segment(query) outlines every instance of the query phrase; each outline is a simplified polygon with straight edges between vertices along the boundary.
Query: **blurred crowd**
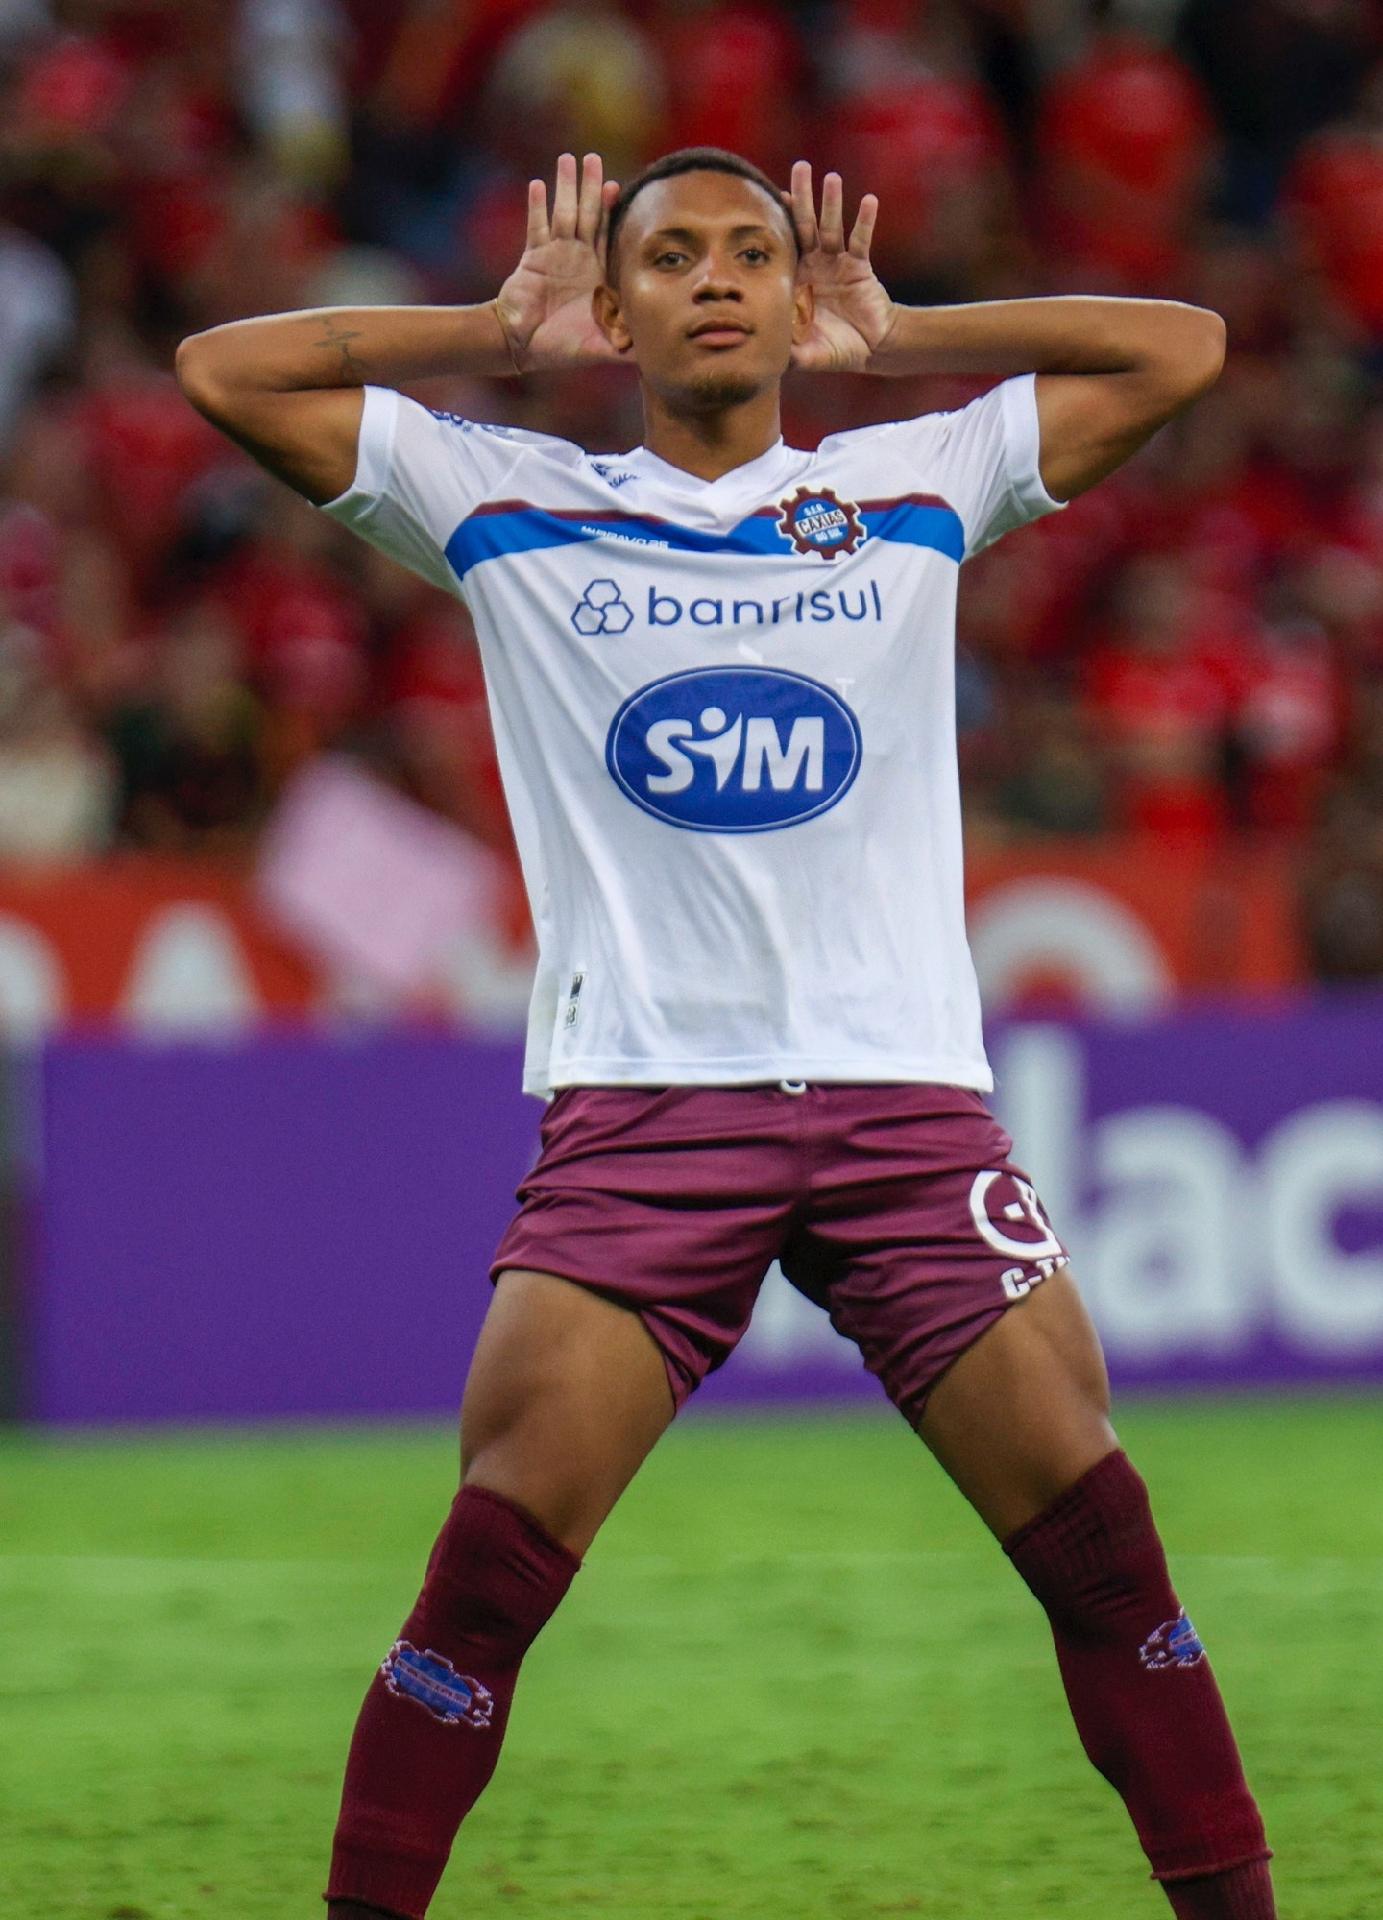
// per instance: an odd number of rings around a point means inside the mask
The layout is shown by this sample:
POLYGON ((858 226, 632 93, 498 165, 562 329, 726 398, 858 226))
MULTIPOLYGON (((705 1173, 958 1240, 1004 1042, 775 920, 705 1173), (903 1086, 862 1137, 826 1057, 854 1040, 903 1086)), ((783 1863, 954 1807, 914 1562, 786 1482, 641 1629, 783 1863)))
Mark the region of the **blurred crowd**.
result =
MULTIPOLYGON (((525 181, 564 149, 601 151, 615 176, 678 144, 724 144, 783 177, 799 153, 882 197, 876 264, 900 298, 941 302, 1081 290, 1177 296, 1214 305, 1228 320, 1232 357, 1218 389, 1111 482, 969 568, 962 596, 960 711, 971 840, 1143 831, 1180 845, 1279 835, 1297 851, 1310 945, 1325 978, 1383 974, 1383 0, 393 0, 0 0, 0 858, 78 858, 118 844, 182 850, 243 849, 291 770, 326 746, 359 751, 405 789, 501 848, 508 840, 473 641, 459 604, 408 578, 267 480, 192 413, 169 374, 182 335, 228 318, 311 305, 489 298, 521 246, 525 181)), ((517 383, 442 382, 422 397, 456 410, 622 449, 640 438, 634 386, 618 374, 517 383)), ((839 427, 960 402, 961 383, 800 379, 789 383, 787 437, 804 445, 839 427)))

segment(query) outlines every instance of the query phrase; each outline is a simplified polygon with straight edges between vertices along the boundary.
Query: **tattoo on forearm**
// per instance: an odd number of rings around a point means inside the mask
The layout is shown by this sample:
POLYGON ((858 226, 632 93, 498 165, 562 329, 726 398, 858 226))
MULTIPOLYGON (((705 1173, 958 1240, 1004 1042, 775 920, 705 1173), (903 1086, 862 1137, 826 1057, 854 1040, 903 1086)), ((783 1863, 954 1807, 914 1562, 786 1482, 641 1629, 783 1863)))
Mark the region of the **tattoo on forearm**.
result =
POLYGON ((342 385, 365 385, 368 379, 367 369, 353 351, 350 344, 353 340, 362 337, 361 330, 346 329, 336 319, 328 319, 325 324, 325 330, 322 338, 314 344, 324 349, 337 348, 340 356, 339 368, 342 385))

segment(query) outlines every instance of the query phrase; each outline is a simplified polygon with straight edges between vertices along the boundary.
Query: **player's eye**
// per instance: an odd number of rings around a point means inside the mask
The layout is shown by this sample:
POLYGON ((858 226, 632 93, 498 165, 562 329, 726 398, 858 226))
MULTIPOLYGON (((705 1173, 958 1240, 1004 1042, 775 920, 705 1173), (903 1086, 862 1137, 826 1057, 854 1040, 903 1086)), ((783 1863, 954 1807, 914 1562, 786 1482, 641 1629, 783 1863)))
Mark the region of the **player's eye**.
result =
POLYGON ((743 257, 757 263, 767 261, 770 257, 768 250, 762 247, 754 246, 743 250, 743 257))
POLYGON ((661 267, 669 263, 675 265, 683 261, 687 256, 682 251, 671 249, 664 249, 654 257, 653 265, 661 267))

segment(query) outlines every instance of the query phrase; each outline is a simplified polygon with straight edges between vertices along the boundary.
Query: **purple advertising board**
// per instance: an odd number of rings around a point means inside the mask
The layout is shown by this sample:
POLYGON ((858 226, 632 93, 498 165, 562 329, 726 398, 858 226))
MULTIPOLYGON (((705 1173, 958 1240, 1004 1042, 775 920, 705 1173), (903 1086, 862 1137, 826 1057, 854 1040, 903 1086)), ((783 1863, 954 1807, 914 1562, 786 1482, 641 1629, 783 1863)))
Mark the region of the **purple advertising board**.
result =
MULTIPOLYGON (((53 1040, 39 1062, 40 1141, 33 1178, 23 1366, 29 1416, 50 1423, 432 1414, 453 1411, 489 1293, 488 1262, 536 1144, 538 1105, 520 1094, 514 1044, 393 1034, 364 1038, 288 1037, 195 1046, 90 1036, 53 1040)), ((1383 999, 1281 1012, 1203 1012, 1132 1024, 1006 1026, 992 1037, 998 1108, 1067 1243, 1120 1383, 1162 1388, 1383 1382, 1383 999)), ((855 1354, 774 1272, 743 1345, 699 1397, 707 1405, 759 1405, 880 1395, 855 1354)))

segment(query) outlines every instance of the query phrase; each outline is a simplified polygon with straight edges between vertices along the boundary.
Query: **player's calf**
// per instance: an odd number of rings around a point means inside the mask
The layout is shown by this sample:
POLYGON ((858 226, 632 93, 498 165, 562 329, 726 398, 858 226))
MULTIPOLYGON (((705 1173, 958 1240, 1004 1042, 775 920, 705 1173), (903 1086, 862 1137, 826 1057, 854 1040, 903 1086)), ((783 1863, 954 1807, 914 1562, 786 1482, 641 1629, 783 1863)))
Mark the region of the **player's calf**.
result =
POLYGON ((327 1895, 334 1920, 420 1920, 443 1872, 457 1828, 488 1782, 497 1761, 521 1660, 567 1591, 585 1549, 673 1412, 663 1355, 638 1316, 586 1289, 545 1274, 511 1270, 502 1274, 472 1362, 462 1413, 463 1484, 433 1550, 420 1599, 370 1685, 353 1737, 327 1895))
POLYGON ((498 1493, 470 1485, 461 1488, 434 1550, 421 1596, 368 1691, 353 1737, 327 1893, 334 1920, 353 1920, 372 1909, 407 1920, 421 1920, 443 1871, 457 1828, 483 1789, 496 1765, 521 1660, 564 1596, 580 1562, 533 1518, 498 1493))
POLYGON ((1141 1842, 1179 1920, 1273 1920, 1275 1911, 1265 1834, 1203 1646, 1173 1589, 1143 1482, 1122 1451, 1103 1458, 1032 1520, 1004 1540, 1005 1550, 1049 1616, 1066 1693, 1087 1756, 1125 1801, 1141 1842))

